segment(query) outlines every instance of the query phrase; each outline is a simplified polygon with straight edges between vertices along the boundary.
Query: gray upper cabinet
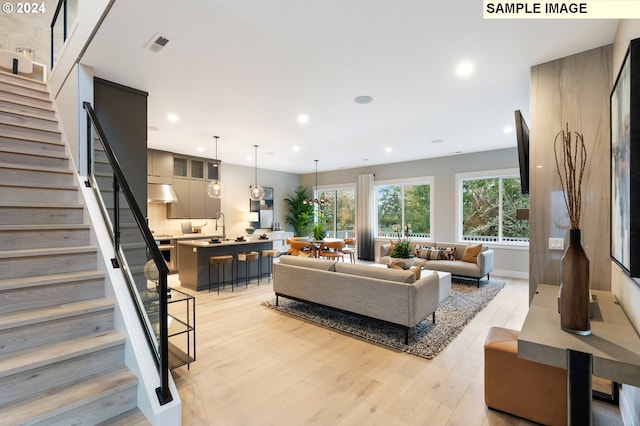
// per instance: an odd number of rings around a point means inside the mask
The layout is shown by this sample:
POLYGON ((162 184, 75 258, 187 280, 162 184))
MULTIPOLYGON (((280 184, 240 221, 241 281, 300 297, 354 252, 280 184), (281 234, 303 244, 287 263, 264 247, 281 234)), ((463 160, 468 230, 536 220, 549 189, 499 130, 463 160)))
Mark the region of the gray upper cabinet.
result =
POLYGON ((214 218, 221 209, 221 200, 208 197, 207 192, 207 186, 211 180, 219 178, 221 166, 219 161, 202 158, 177 155, 165 151, 149 150, 147 159, 148 183, 169 183, 173 185, 178 201, 167 205, 167 217, 171 219, 214 218))

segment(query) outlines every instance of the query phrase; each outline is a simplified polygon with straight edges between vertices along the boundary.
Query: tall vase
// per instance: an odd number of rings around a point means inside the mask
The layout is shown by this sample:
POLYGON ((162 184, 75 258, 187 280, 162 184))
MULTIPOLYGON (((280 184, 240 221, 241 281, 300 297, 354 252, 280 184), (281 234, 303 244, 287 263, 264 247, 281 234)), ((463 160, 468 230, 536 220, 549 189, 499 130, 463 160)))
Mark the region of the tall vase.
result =
POLYGON ((572 333, 582 335, 591 335, 590 323, 589 278, 589 260, 581 244, 581 233, 580 229, 570 229, 570 242, 568 247, 562 258, 561 269, 560 312, 562 330, 572 333))

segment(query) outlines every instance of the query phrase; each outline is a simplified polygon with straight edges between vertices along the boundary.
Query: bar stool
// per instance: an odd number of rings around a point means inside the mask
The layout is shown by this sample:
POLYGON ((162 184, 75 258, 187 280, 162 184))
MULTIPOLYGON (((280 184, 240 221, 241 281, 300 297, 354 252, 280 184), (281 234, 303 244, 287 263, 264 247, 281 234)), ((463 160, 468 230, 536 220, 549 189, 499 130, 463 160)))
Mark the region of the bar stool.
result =
MULTIPOLYGON (((238 253, 236 258, 237 264, 236 271, 239 271, 239 262, 245 262, 245 285, 247 289, 250 276, 250 261, 258 261, 258 286, 260 283, 260 256, 258 252, 254 251, 249 251, 251 252, 238 253)), ((237 273, 236 278, 236 284, 239 280, 239 273, 237 273)))
POLYGON ((270 281, 273 269, 273 259, 280 256, 280 251, 276 249, 264 249, 266 250, 262 250, 262 257, 267 257, 269 261, 268 265, 269 265, 268 283, 270 281))
MULTIPOLYGON (((216 255, 214 256, 210 256, 209 261, 209 270, 208 281, 209 293, 211 290, 211 265, 216 265, 216 276, 217 292, 219 295, 220 279, 220 266, 222 266, 222 282, 223 288, 226 277, 225 265, 232 264, 233 260, 233 256, 229 255, 216 255)), ((233 292, 233 279, 231 282, 233 292)), ((232 279, 233 277, 233 270, 232 272, 232 279)))

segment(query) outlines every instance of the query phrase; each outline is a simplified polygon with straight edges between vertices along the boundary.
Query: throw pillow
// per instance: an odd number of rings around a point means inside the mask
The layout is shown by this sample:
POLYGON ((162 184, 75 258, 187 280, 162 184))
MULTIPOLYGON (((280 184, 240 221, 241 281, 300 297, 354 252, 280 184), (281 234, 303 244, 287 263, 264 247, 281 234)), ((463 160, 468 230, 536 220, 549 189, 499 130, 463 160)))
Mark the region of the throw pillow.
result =
POLYGON ((463 261, 473 263, 477 263, 477 257, 480 253, 482 250, 482 244, 468 244, 465 248, 462 258, 463 261))
POLYGON ((450 260, 452 261, 457 259, 455 257, 456 247, 437 247, 437 249, 442 250, 444 250, 445 258, 445 260, 450 260))

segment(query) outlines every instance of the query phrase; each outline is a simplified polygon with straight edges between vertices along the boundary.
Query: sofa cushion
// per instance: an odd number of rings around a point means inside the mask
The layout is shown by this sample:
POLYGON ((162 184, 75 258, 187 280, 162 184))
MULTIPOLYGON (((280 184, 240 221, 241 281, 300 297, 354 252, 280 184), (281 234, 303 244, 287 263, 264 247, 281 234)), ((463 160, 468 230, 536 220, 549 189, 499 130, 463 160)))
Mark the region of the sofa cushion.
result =
POLYGON ((372 278, 403 283, 414 283, 416 279, 414 272, 409 270, 399 269, 393 269, 377 267, 366 265, 337 262, 335 264, 335 271, 339 273, 362 276, 363 277, 372 278))
POLYGON ((321 270, 335 272, 336 270, 335 266, 336 262, 331 260, 328 260, 312 258, 296 256, 287 255, 280 257, 280 263, 296 266, 304 267, 321 270))
POLYGON ((477 263, 477 258, 478 254, 482 251, 482 244, 468 244, 465 248, 463 255, 461 260, 471 263, 477 263))

